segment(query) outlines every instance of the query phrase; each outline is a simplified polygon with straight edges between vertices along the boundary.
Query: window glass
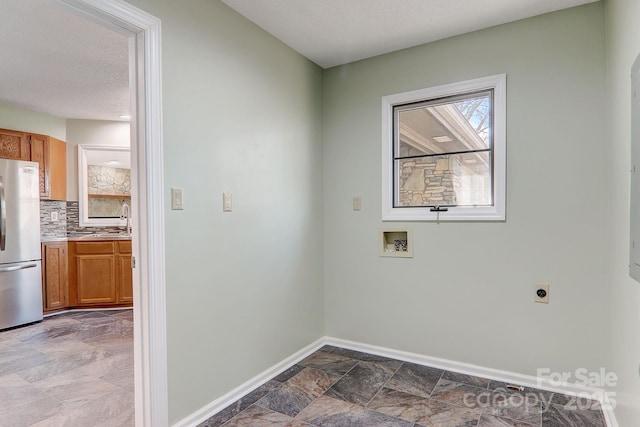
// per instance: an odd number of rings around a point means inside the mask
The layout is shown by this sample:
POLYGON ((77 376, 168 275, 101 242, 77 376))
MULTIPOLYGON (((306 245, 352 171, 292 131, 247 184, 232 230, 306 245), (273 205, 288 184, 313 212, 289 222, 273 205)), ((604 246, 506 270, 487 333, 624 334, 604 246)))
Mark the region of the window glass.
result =
POLYGON ((394 125, 394 171, 394 207, 427 206, 487 206, 493 203, 492 190, 492 108, 493 90, 447 97, 396 106, 394 125))
POLYGON ((396 207, 424 206, 492 206, 492 192, 491 159, 489 151, 476 152, 435 156, 425 156, 395 160, 396 180, 398 184, 396 207))

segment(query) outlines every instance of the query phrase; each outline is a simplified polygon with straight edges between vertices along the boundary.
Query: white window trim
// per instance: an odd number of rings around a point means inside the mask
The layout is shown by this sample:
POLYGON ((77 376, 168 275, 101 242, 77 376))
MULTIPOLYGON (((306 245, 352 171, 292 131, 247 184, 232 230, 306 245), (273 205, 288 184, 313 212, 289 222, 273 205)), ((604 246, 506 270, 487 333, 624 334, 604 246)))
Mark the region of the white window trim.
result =
POLYGON ((506 74, 501 74, 481 78, 396 94, 382 97, 382 221, 504 221, 506 217, 506 74), (485 89, 494 89, 493 142, 493 193, 494 206, 486 207, 449 207, 447 212, 431 212, 429 207, 409 207, 397 208, 393 207, 393 110, 394 106, 420 101, 432 98, 450 96, 485 89))

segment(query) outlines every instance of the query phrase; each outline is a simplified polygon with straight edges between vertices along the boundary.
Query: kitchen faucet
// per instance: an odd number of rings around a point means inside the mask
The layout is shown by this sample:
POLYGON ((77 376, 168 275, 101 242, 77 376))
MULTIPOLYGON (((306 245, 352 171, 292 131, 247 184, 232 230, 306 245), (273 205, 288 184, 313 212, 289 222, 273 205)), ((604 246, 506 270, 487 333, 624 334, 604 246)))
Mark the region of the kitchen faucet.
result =
POLYGON ((119 215, 120 215, 120 219, 122 220, 126 219, 126 235, 130 237, 132 230, 131 231, 130 218, 130 205, 125 202, 126 203, 122 203, 119 215))

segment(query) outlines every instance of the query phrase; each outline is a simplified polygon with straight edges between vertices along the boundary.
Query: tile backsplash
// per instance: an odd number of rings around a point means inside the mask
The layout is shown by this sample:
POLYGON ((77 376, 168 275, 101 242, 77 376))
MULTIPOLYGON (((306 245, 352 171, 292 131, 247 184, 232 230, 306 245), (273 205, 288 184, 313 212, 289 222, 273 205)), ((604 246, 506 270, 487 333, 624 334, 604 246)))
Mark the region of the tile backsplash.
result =
POLYGON ((67 237, 67 201, 60 201, 40 200, 40 228, 41 240, 45 241, 53 239, 63 238, 67 237), (58 217, 57 221, 52 221, 52 213, 57 213, 58 217))
POLYGON ((81 227, 79 224, 79 207, 77 201, 62 201, 40 200, 40 232, 42 241, 48 241, 68 237, 69 235, 100 232, 121 232, 125 231, 125 227, 81 227), (52 221, 52 213, 58 213, 58 221, 52 221))
POLYGON ((105 232, 124 232, 126 227, 81 227, 79 223, 79 203, 76 201, 66 201, 67 209, 66 213, 67 223, 67 234, 82 233, 105 232))
POLYGON ((79 222, 79 205, 77 201, 66 201, 67 211, 67 230, 71 233, 75 232, 80 229, 79 222))

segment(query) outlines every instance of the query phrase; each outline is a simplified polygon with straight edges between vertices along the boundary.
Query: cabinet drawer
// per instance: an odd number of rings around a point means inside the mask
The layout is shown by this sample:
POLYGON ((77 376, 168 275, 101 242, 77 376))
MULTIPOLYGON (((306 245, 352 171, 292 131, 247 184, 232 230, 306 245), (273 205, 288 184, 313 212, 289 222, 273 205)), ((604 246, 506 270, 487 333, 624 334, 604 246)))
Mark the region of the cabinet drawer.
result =
POLYGON ((132 252, 132 246, 131 241, 115 241, 118 246, 118 252, 121 253, 131 254, 132 252))
POLYGON ((76 242, 75 245, 76 245, 75 252, 78 254, 111 254, 115 253, 114 242, 110 241, 108 242, 76 242))

